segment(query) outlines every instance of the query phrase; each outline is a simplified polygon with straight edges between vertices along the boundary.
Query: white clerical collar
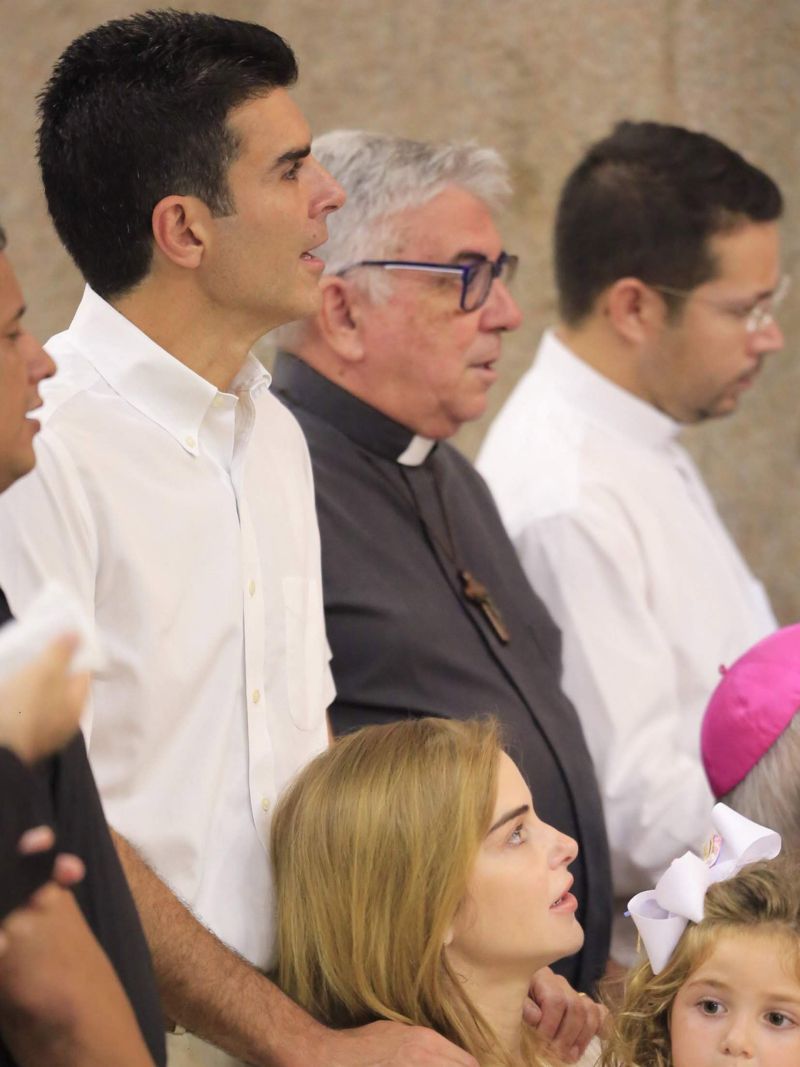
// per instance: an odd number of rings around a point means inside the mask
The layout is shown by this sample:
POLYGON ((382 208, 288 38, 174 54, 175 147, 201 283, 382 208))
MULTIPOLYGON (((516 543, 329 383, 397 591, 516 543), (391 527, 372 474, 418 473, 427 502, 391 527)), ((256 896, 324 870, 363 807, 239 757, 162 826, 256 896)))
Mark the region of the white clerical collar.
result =
POLYGON ((415 435, 405 449, 397 458, 398 463, 405 466, 420 466, 427 458, 437 442, 419 435, 415 435))

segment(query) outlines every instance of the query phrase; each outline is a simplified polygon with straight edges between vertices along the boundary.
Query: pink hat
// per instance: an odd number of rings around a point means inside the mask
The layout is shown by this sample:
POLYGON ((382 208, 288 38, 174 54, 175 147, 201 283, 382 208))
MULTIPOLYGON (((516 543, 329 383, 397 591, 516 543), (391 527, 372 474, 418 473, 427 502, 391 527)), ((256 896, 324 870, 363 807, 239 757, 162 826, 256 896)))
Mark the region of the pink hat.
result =
POLYGON ((720 668, 722 677, 709 701, 701 729, 701 751, 706 773, 715 796, 722 797, 743 779, 785 730, 800 707, 800 623, 781 629, 753 646, 728 669, 720 668))

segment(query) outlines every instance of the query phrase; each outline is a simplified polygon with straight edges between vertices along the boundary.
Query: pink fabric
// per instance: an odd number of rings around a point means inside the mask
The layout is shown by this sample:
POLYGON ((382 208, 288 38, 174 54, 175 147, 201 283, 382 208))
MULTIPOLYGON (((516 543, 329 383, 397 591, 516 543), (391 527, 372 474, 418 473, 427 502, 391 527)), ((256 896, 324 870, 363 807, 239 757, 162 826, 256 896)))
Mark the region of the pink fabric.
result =
POLYGON ((710 699, 701 729, 701 751, 706 773, 715 796, 720 798, 741 781, 784 731, 800 707, 800 623, 781 629, 753 646, 728 669, 721 667, 722 677, 710 699))

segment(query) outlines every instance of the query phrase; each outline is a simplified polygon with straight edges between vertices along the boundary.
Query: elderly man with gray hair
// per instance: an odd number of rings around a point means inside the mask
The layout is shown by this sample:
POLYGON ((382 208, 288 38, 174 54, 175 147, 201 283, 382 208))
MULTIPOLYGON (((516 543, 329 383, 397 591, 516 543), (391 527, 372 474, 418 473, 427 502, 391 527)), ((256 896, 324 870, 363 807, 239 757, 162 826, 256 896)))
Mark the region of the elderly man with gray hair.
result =
POLYGON ((347 190, 348 203, 329 224, 322 306, 315 318, 282 330, 276 366, 273 385, 303 426, 312 456, 322 548, 325 613, 337 694, 330 716, 337 733, 408 716, 438 715, 463 718, 492 712, 501 721, 505 738, 531 786, 537 816, 578 840, 581 852, 572 869, 586 941, 582 952, 564 962, 562 972, 578 989, 591 990, 606 962, 610 914, 609 865, 601 805, 590 759, 575 711, 560 689, 560 635, 542 603, 530 589, 483 480, 467 460, 446 441, 465 422, 482 415, 501 353, 503 332, 517 328, 521 315, 508 287, 517 258, 504 251, 494 218, 510 192, 506 167, 495 151, 470 145, 429 144, 357 131, 336 131, 316 139, 312 151, 347 190))

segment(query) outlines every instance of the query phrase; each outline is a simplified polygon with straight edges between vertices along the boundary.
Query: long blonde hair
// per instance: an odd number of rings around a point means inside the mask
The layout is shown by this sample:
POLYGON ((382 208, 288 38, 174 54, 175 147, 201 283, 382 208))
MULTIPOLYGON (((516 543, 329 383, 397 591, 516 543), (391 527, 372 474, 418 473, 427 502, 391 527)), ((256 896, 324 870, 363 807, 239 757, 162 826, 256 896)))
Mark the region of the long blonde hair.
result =
POLYGON ((782 857, 775 860, 750 864, 731 879, 713 885, 706 894, 704 919, 699 923, 688 925, 666 968, 655 976, 648 962, 644 962, 631 971, 626 982, 622 1004, 615 1014, 600 1063, 601 1067, 672 1067, 669 1026, 672 1006, 678 991, 711 953, 721 933, 762 930, 766 933, 784 934, 800 978, 800 899, 797 861, 782 857))
MULTIPOLYGON (((275 979, 283 990, 319 1020, 334 1027, 351 1027, 382 1019, 431 1027, 481 1060, 513 1065, 449 966, 442 944, 463 897, 477 852, 489 828, 495 802, 500 748, 495 720, 465 721, 421 719, 367 727, 343 738, 304 769, 278 803, 271 829, 278 915, 278 962, 275 979)), ((537 1064, 536 1040, 525 1035, 526 1063, 537 1064)))

